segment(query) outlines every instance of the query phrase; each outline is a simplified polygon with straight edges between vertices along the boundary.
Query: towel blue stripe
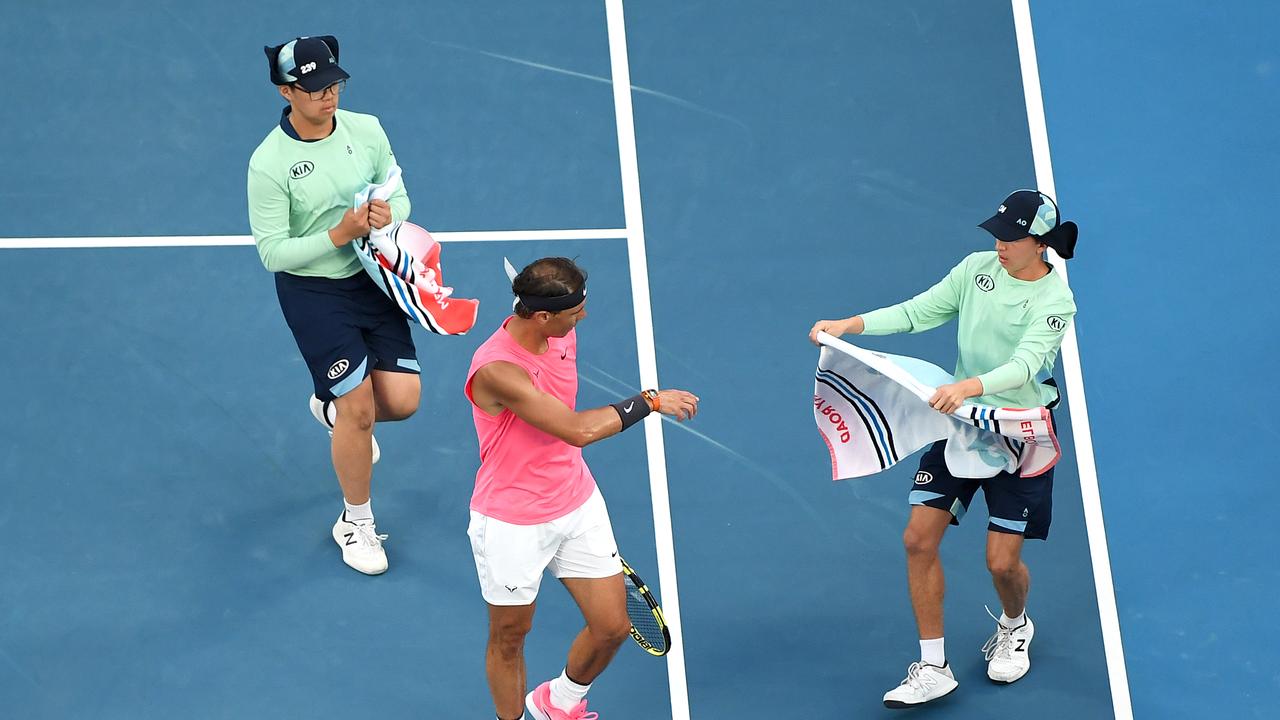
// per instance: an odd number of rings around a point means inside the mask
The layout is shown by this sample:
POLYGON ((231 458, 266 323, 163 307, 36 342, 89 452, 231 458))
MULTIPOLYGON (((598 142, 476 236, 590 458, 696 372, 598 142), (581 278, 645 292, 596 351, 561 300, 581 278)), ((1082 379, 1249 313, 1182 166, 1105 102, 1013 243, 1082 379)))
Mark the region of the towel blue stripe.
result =
POLYGON ((846 390, 845 399, 856 404, 861 408, 876 431, 876 437, 873 437, 873 441, 878 439, 878 444, 884 457, 892 463, 893 456, 889 449, 889 445, 886 438, 884 429, 873 409, 852 390, 851 386, 843 381, 843 379, 822 369, 818 374, 825 379, 846 390))

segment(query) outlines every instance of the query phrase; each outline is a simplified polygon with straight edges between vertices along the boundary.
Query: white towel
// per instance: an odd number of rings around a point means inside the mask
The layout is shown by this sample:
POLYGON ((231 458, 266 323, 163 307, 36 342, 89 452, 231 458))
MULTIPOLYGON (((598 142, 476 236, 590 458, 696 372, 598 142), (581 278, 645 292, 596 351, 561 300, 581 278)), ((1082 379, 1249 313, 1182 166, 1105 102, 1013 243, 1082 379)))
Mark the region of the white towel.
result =
POLYGON ((938 386, 954 382, 954 378, 936 365, 917 359, 868 351, 824 333, 818 333, 822 348, 815 378, 814 415, 818 428, 830 450, 834 480, 872 475, 890 467, 912 453, 939 440, 948 440, 945 456, 948 468, 956 477, 987 478, 1007 470, 1029 478, 1045 472, 1055 465, 1061 454, 1049 410, 1043 407, 1020 409, 965 403, 951 415, 943 415, 927 405, 938 386))

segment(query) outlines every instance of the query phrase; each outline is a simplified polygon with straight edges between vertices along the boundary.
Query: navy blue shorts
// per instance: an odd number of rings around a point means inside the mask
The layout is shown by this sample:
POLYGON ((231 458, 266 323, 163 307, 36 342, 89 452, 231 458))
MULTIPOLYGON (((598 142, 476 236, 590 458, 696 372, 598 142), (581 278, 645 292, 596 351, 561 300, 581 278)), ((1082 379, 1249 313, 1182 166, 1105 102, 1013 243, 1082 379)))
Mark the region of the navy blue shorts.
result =
POLYGON ((922 457, 913 488, 909 496, 909 503, 945 510, 952 514, 951 524, 958 525, 978 488, 982 487, 988 510, 990 531, 1022 535, 1027 539, 1046 539, 1051 525, 1053 468, 1036 477, 1024 478, 1015 473, 1003 472, 991 478, 976 479, 953 477, 947 467, 944 456, 946 441, 937 441, 922 457))
POLYGON ((283 272, 275 273, 277 293, 282 311, 312 376, 316 395, 321 400, 332 400, 353 390, 374 370, 418 373, 420 369, 408 321, 400 310, 363 271, 347 278, 335 279, 296 276, 283 272))

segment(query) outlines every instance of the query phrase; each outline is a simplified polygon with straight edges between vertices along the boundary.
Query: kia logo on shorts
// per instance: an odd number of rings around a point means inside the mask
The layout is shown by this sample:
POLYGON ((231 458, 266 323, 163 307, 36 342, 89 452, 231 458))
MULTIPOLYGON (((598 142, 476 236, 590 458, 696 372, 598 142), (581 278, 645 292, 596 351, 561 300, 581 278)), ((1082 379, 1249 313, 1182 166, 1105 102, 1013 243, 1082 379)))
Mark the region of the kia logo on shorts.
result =
POLYGON ((1062 331, 1066 325, 1066 321, 1058 316, 1050 316, 1045 320, 1049 326, 1053 331, 1058 332, 1062 331))
POLYGON ((310 161, 300 161, 292 166, 289 171, 290 177, 293 179, 300 179, 310 174, 314 169, 314 164, 310 161))
POLYGON ((991 276, 986 274, 980 274, 975 277, 975 282, 978 288, 985 292, 989 292, 993 290, 995 286, 995 282, 991 276))
POLYGON ((930 483, 933 479, 931 473, 924 471, 918 471, 915 477, 915 484, 919 484, 921 485, 930 483))
POLYGON ((332 380, 338 378, 346 372, 349 366, 349 361, 345 359, 341 359, 333 364, 328 371, 327 374, 328 379, 332 380))

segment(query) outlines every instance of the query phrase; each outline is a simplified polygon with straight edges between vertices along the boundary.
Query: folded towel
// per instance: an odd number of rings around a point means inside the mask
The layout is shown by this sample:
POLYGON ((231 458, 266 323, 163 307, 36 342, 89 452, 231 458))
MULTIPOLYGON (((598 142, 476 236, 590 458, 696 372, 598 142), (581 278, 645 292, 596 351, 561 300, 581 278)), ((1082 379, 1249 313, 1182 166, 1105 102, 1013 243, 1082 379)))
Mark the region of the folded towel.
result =
MULTIPOLYGON (((365 270, 407 317, 434 333, 449 335, 463 335, 473 327, 477 317, 479 300, 452 297, 453 288, 444 286, 440 258, 440 246, 423 227, 408 222, 396 221, 380 229, 373 229, 368 237, 357 239, 352 244, 365 270)), ((386 200, 400 186, 401 168, 392 165, 382 183, 368 185, 354 196, 355 208, 372 199, 386 200)))

